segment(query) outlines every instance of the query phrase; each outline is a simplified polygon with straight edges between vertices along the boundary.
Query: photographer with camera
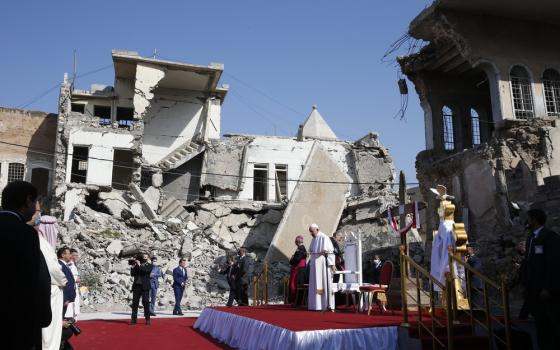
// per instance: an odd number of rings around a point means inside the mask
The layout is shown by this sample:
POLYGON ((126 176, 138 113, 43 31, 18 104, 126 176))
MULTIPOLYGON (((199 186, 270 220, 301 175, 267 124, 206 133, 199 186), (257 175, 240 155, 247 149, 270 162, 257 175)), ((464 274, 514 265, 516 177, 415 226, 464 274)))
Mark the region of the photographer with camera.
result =
POLYGON ((73 346, 69 343, 69 339, 73 336, 78 336, 82 331, 75 324, 76 322, 74 318, 69 317, 65 317, 62 322, 62 336, 61 341, 60 350, 73 350, 73 346))
POLYGON ((146 325, 150 325, 150 305, 149 301, 150 285, 150 276, 153 266, 150 262, 148 254, 142 254, 128 261, 129 265, 131 265, 131 274, 134 278, 132 289, 133 295, 132 308, 132 312, 130 324, 134 326, 137 322, 137 315, 140 298, 142 299, 142 303, 144 310, 144 314, 146 322, 146 325))

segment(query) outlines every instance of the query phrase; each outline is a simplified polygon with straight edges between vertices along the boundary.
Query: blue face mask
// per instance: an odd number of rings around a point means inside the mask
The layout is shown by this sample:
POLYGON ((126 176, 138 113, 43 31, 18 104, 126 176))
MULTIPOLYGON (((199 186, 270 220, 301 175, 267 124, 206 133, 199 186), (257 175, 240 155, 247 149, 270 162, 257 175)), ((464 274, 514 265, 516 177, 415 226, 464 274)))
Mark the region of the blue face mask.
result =
POLYGON ((35 226, 38 226, 41 222, 41 216, 42 215, 38 214, 35 220, 35 226))

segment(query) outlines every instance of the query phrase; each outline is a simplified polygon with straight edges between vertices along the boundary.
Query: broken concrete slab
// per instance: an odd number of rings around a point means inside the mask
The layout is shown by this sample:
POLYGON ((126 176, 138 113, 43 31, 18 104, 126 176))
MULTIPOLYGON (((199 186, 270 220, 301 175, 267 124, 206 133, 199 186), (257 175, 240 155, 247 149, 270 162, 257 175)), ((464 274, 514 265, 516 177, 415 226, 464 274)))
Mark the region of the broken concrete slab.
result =
POLYGON ((146 217, 150 220, 157 220, 159 219, 157 215, 153 209, 147 204, 142 191, 141 190, 137 184, 131 183, 129 187, 133 195, 142 205, 143 211, 146 217))
POLYGON ((182 222, 180 219, 174 218, 170 218, 166 221, 166 225, 169 230, 176 233, 180 232, 182 228, 182 222))
POLYGON ((159 205, 161 194, 160 190, 156 187, 150 186, 143 193, 144 199, 147 205, 155 212, 157 212, 159 205))
MULTIPOLYGON (((329 235, 335 231, 339 223, 342 212, 346 204, 346 196, 351 180, 348 175, 344 173, 319 142, 315 142, 306 162, 304 170, 290 200, 271 243, 266 256, 267 261, 275 261, 286 260, 293 254, 294 248, 293 242, 296 236, 307 231, 309 225, 313 223, 318 224, 322 231, 329 235)), ((304 243, 308 246, 311 241, 310 234, 304 234, 304 243)))

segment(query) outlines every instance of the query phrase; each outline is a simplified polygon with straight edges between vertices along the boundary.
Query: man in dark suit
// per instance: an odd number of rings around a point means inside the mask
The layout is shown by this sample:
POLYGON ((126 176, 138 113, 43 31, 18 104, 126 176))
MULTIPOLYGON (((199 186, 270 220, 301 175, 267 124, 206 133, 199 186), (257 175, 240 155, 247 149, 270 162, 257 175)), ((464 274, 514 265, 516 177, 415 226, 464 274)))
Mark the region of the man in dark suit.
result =
MULTIPOLYGON (((75 280, 71 271, 68 265, 72 259, 72 254, 70 248, 65 246, 58 249, 57 254, 61 268, 67 280, 68 281, 63 290, 63 311, 62 316, 66 314, 68 304, 74 302, 76 295, 75 280)), ((59 320, 57 315, 57 317, 57 323, 59 320)), ((62 320, 62 318, 59 319, 62 320)))
POLYGON ((236 278, 239 269, 236 261, 234 256, 231 255, 227 257, 227 262, 225 266, 220 269, 220 273, 226 276, 230 290, 228 300, 226 306, 230 307, 233 306, 233 301, 237 299, 236 286, 236 278))
POLYGON ((186 259, 182 258, 179 261, 179 266, 173 270, 173 284, 172 286, 174 291, 175 299, 175 304, 173 312, 173 315, 183 315, 182 311, 180 306, 186 284, 187 280, 188 280, 188 276, 186 268, 186 259))
POLYGON ((150 316, 150 305, 149 301, 150 285, 150 274, 153 267, 150 262, 148 254, 143 254, 134 258, 134 263, 131 269, 131 276, 134 277, 132 289, 133 294, 132 307, 132 312, 130 324, 134 326, 137 322, 137 316, 140 299, 141 297, 144 310, 145 321, 146 319, 146 325, 151 325, 150 316))
POLYGON ((237 302, 238 306, 248 306, 248 288, 251 276, 252 262, 250 257, 246 255, 247 251, 246 247, 242 247, 239 249, 238 268, 238 272, 237 276, 236 281, 237 302))
POLYGON ((528 311, 534 316, 537 333, 538 343, 541 350, 554 349, 560 349, 560 324, 559 320, 560 310, 560 236, 556 233, 545 228, 546 215, 542 210, 534 209, 527 212, 528 219, 527 224, 531 231, 525 245, 525 259, 522 266, 523 274, 522 282, 525 287, 525 300, 528 311))
POLYGON ((10 271, 4 287, 0 289, 0 298, 3 302, 3 312, 9 319, 0 329, 0 337, 3 349, 42 349, 42 338, 41 329, 50 325, 52 317, 50 302, 50 277, 46 263, 40 250, 38 233, 26 222, 31 220, 37 208, 37 190, 32 184, 22 181, 15 181, 8 184, 2 192, 2 198, 0 216, 0 238, 1 246, 5 248, 3 252, 3 259, 10 264, 10 271))

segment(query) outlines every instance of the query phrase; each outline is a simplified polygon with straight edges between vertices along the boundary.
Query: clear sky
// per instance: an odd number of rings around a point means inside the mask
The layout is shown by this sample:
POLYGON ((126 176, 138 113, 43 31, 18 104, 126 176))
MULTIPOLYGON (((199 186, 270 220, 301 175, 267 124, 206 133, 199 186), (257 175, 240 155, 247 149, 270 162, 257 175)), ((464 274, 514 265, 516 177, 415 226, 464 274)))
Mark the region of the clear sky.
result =
MULTIPOLYGON (((362 0, 342 1, 280 0, 228 1, 126 1, 116 0, 78 1, 74 0, 34 1, 1 1, 0 8, 0 107, 20 107, 28 104, 27 109, 57 112, 58 88, 52 88, 62 81, 64 72, 72 72, 73 50, 77 51, 77 74, 83 74, 111 64, 111 48, 137 51, 144 56, 152 56, 155 48, 159 57, 194 64, 223 63, 226 67, 220 83, 231 85, 222 110, 222 133, 236 133, 295 135, 298 125, 304 121, 314 104, 340 139, 356 140, 370 131, 379 132, 382 144, 389 148, 397 170, 404 169, 410 182, 415 181, 414 163, 416 154, 424 147, 423 115, 413 85, 409 82, 410 100, 405 122, 394 117, 400 107, 400 97, 397 86, 397 70, 393 65, 381 62, 381 58, 390 45, 405 33, 409 23, 430 1, 426 0, 408 1, 403 0, 387 1, 362 0), (34 100, 51 88, 50 92, 34 100)), ((89 89, 91 83, 113 84, 113 68, 107 68, 76 80, 76 88, 89 89)))

